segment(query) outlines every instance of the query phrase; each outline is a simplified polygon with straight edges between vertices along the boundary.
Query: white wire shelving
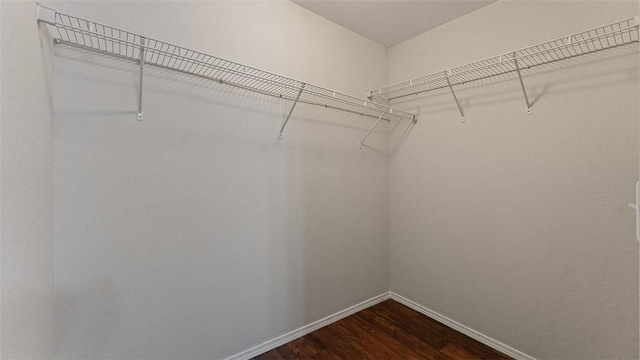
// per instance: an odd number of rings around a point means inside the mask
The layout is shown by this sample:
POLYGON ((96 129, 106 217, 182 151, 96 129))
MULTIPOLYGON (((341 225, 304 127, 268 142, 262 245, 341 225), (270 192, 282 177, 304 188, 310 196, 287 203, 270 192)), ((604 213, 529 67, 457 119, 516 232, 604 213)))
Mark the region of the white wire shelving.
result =
POLYGON ((639 41, 639 16, 567 36, 557 39, 474 62, 405 81, 378 89, 370 91, 368 95, 369 99, 381 99, 388 102, 409 96, 445 88, 449 88, 464 122, 464 112, 454 90, 454 86, 513 72, 517 72, 524 95, 528 113, 532 112, 531 107, 522 77, 522 70, 570 58, 632 43, 639 41))
POLYGON ((406 119, 416 122, 416 115, 368 100, 355 97, 273 73, 238 63, 124 30, 78 17, 58 12, 53 9, 37 6, 37 21, 51 26, 55 44, 65 44, 80 48, 137 62, 140 67, 140 78, 138 120, 143 120, 142 103, 143 67, 147 65, 179 72, 203 78, 263 94, 293 101, 293 105, 282 125, 280 132, 280 137, 297 103, 305 103, 367 116, 377 119, 373 127, 361 141, 361 145, 381 119, 391 120, 406 119))

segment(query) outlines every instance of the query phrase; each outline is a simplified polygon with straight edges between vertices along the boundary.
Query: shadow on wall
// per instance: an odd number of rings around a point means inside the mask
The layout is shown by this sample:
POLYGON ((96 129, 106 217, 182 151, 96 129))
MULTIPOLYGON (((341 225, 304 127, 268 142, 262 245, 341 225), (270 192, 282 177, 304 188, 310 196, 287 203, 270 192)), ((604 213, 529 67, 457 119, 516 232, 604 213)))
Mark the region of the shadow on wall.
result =
POLYGON ((80 287, 70 291, 56 289, 55 296, 55 303, 56 311, 68 314, 64 322, 56 321, 56 349, 65 347, 70 341, 69 337, 77 337, 80 333, 81 340, 90 344, 91 350, 84 354, 93 358, 100 358, 109 346, 121 322, 120 315, 120 308, 121 300, 118 294, 118 288, 112 279, 106 276, 86 280, 80 287), (77 297, 80 292, 82 294, 81 298, 77 297))
MULTIPOLYGON (((277 113, 284 120, 293 103, 293 101, 236 87, 227 83, 223 84, 213 80, 157 67, 151 65, 144 68, 145 79, 144 92, 149 91, 169 94, 179 100, 198 100, 202 103, 206 103, 214 107, 224 106, 239 109, 245 109, 249 108, 258 115, 277 115, 267 111, 271 104, 284 104, 285 113, 277 113), (169 87, 157 85, 160 80, 170 81, 173 85, 169 87), (238 98, 245 98, 247 103, 237 103, 238 98), (216 92, 215 97, 208 96, 209 91, 216 92)), ((138 78, 139 66, 133 62, 65 45, 59 45, 55 47, 55 56, 109 70, 117 70, 120 74, 115 78, 106 80, 111 85, 118 86, 124 81, 128 81, 135 90, 135 100, 138 101, 137 89, 139 85, 138 78)), ((372 126, 376 116, 354 114, 334 109, 300 103, 296 107, 292 115, 297 121, 316 122, 330 126, 367 131, 369 127, 356 119, 367 119, 372 126), (307 110, 299 111, 304 106, 307 110), (330 119, 340 119, 334 122, 330 119)), ((106 112, 111 112, 115 115, 137 114, 137 103, 136 107, 129 110, 98 109, 82 114, 87 115, 98 114, 102 115, 106 112)), ((90 74, 78 74, 72 71, 61 74, 70 77, 79 77, 91 81, 98 80, 105 84, 105 79, 101 77, 91 78, 90 74)), ((374 133, 383 134, 387 133, 382 125, 375 128, 374 133)), ((381 153, 386 153, 385 149, 369 147, 381 153)))
POLYGON ((396 121, 392 128, 392 130, 390 133, 389 148, 389 152, 392 154, 396 153, 402 146, 402 145, 406 140, 417 122, 410 122, 396 121))
POLYGON ((50 114, 53 114, 53 100, 53 61, 52 57, 54 53, 53 44, 53 39, 48 29, 48 27, 42 24, 38 23, 40 39, 40 43, 42 60, 43 67, 46 71, 44 73, 48 75, 45 80, 46 84, 50 114))

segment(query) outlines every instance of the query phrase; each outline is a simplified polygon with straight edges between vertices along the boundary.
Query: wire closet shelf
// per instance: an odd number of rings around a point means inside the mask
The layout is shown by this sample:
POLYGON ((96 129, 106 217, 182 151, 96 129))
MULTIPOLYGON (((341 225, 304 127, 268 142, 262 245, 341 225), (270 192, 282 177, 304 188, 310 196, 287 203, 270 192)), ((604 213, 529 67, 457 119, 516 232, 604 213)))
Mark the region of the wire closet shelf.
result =
MULTIPOLYGON (((416 115, 373 102, 367 99, 362 99, 242 64, 204 53, 82 18, 58 12, 52 9, 39 6, 37 15, 38 21, 48 24, 54 30, 53 34, 55 44, 65 44, 141 63, 141 86, 142 84, 142 65, 149 65, 195 76, 263 94, 294 101, 294 107, 297 102, 320 106, 375 118, 390 119, 407 119, 416 122, 416 115)), ((140 108, 138 119, 142 120, 142 109, 140 108)))
POLYGON ((369 99, 378 97, 388 101, 436 90, 513 72, 517 72, 521 79, 520 70, 599 51, 639 41, 639 16, 635 17, 567 36, 554 40, 521 49, 431 74, 384 87, 369 92, 369 99))

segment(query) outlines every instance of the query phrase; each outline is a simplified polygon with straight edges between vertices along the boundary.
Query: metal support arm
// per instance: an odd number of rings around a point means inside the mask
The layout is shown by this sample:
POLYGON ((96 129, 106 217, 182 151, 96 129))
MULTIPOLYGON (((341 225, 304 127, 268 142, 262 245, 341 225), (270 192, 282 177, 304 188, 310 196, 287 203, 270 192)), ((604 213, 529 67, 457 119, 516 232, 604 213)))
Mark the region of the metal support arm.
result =
POLYGON ((143 89, 143 71, 145 59, 145 37, 140 37, 140 53, 139 58, 140 56, 139 63, 140 68, 139 71, 139 105, 137 119, 142 122, 143 118, 142 103, 143 89))
POLYGON ((373 130, 374 130, 377 125, 382 119, 386 112, 383 112, 377 119, 373 125, 362 139, 360 143, 360 148, 362 148, 364 144, 364 142, 368 137, 373 130))
POLYGON ((461 121, 464 122, 465 120, 463 109, 458 99, 450 82, 449 77, 451 71, 449 70, 448 69, 446 76, 446 80, 449 88, 455 101, 460 113, 461 117, 461 121))
POLYGON ((284 122, 281 127, 279 135, 279 138, 282 139, 283 137, 282 132, 283 134, 284 129, 286 126, 293 111, 299 100, 305 86, 305 83, 302 83, 298 93, 294 102, 284 122))
POLYGON ((636 238, 639 242, 640 240, 640 208, 639 210, 640 202, 640 181, 636 183, 636 192, 635 203, 629 203, 628 206, 634 210, 636 214, 635 221, 636 219, 636 238))
POLYGON ((521 74, 520 68, 518 62, 517 57, 515 53, 513 53, 513 54, 515 65, 519 79, 522 89, 527 107, 527 114, 531 114, 531 105, 528 98, 521 74))

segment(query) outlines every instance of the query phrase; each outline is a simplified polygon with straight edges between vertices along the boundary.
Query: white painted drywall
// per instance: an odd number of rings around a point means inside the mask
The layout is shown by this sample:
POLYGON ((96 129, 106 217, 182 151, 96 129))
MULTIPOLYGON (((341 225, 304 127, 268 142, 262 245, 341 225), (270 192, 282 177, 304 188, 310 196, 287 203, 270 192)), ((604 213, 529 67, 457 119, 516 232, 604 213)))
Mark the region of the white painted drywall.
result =
MULTIPOLYGON (((382 293, 388 290, 388 165, 386 125, 370 137, 371 148, 359 149, 359 140, 375 119, 304 105, 297 106, 281 141, 276 134, 292 103, 170 72, 147 67, 144 85, 144 121, 136 122, 138 65, 63 46, 55 46, 55 324, 56 358, 217 359, 229 356, 382 293)), ((386 84, 386 49, 286 1, 264 2, 56 2, 57 9, 352 94, 364 95, 367 89, 386 84)))
POLYGON ((46 31, 40 32, 36 20, 36 2, 1 1, 0 6, 0 28, 2 49, 0 53, 0 76, 1 80, 0 99, 0 214, 0 241, 1 285, 0 358, 5 359, 46 359, 53 357, 53 266, 52 262, 53 238, 53 137, 52 82, 53 76, 50 43, 46 31))
MULTIPOLYGON (((461 125, 458 110, 449 91, 411 98, 396 104, 405 109, 419 112, 419 122, 399 144, 403 126, 392 133, 390 171, 391 196, 390 278, 391 290, 528 354, 541 359, 638 358, 638 245, 634 235, 634 213, 626 204, 633 201, 638 172, 638 125, 639 115, 638 44, 527 71, 524 80, 533 103, 533 113, 527 116, 522 91, 515 74, 464 86, 456 93, 464 107, 467 122, 461 125)), ((390 83, 394 83, 637 15, 638 2, 596 1, 500 1, 389 49, 390 83)))

